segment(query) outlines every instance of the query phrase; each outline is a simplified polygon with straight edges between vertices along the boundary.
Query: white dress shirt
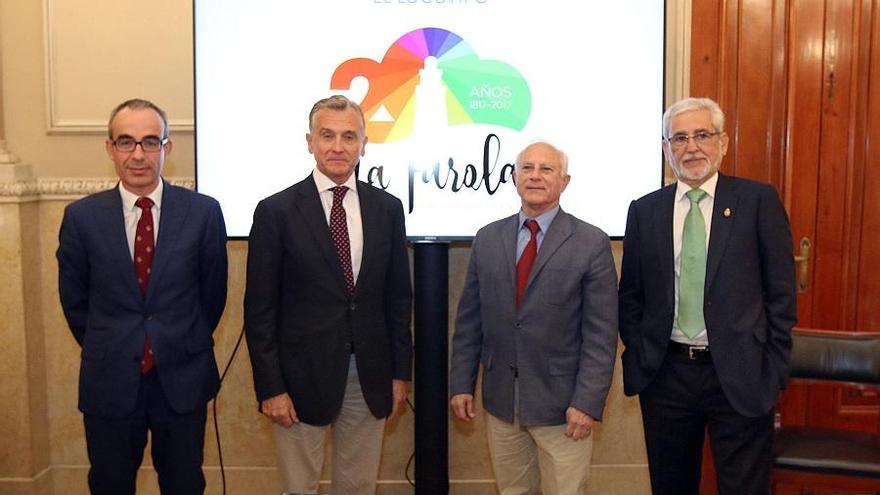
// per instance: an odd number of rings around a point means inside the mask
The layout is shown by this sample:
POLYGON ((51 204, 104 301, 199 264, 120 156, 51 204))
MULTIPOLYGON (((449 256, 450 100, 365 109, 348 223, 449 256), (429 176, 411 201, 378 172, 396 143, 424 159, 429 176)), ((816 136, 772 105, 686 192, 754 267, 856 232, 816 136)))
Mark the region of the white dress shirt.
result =
MULTIPOLYGON (((363 228, 355 175, 353 172, 346 182, 340 185, 347 187, 348 191, 343 199, 343 205, 346 215, 346 221, 350 244, 353 280, 356 285, 362 260, 363 242, 363 228)), ((316 168, 313 172, 313 178, 317 187, 327 222, 329 226, 331 212, 333 201, 333 194, 332 189, 338 185, 316 168)))
MULTIPOLYGON (((122 202, 125 228, 130 255, 133 260, 134 254, 134 240, 136 233, 137 224, 142 215, 142 209, 135 204, 140 197, 124 188, 121 181, 118 186, 122 202)), ((153 221, 154 246, 157 245, 159 227, 160 223, 161 206, 164 184, 160 178, 158 185, 151 193, 147 195, 154 203, 151 209, 153 221)))
MULTIPOLYGON (((708 338, 706 330, 702 330, 692 339, 682 332, 678 324, 679 288, 681 265, 682 238, 685 219, 690 208, 690 200, 684 195, 693 188, 678 180, 675 198, 673 216, 674 264, 675 298, 675 316, 671 337, 673 341, 691 345, 708 346, 708 338)), ((707 251, 711 232, 711 222, 714 206, 714 200, 718 177, 717 172, 699 187, 708 194, 698 203, 705 222, 707 251)))

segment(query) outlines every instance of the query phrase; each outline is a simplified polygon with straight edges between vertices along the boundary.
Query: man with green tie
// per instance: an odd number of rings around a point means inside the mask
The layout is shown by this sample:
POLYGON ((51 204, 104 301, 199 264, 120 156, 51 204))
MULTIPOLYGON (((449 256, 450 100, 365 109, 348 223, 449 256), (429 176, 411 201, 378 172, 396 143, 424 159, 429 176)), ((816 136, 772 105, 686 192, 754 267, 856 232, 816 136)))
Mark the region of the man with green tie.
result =
POLYGON ((787 383, 791 342, 790 331, 796 320, 796 301, 791 234, 786 212, 773 186, 717 173, 730 141, 724 130, 724 115, 716 102, 705 98, 688 98, 671 105, 663 115, 663 152, 678 181, 633 202, 628 213, 619 295, 620 334, 625 346, 623 361, 625 394, 640 396, 653 495, 696 495, 699 490, 703 435, 708 427, 720 495, 769 494, 772 454, 773 408, 778 392, 787 383))

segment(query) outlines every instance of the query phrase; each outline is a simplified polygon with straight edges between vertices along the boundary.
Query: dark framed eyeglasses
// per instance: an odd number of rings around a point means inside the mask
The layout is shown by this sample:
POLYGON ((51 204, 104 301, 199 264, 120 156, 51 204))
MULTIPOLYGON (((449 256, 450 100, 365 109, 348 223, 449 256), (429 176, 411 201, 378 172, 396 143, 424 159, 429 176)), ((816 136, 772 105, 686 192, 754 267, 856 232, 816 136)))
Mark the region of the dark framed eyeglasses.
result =
POLYGON ((133 152, 139 144, 144 152, 158 152, 168 142, 169 138, 161 138, 157 136, 147 136, 139 141, 130 136, 123 135, 112 141, 114 148, 123 152, 133 152))
POLYGON ((685 134, 677 134, 665 139, 675 149, 686 147, 690 139, 693 139, 697 146, 702 146, 711 143, 714 137, 722 133, 722 131, 714 132, 700 131, 691 135, 685 134))

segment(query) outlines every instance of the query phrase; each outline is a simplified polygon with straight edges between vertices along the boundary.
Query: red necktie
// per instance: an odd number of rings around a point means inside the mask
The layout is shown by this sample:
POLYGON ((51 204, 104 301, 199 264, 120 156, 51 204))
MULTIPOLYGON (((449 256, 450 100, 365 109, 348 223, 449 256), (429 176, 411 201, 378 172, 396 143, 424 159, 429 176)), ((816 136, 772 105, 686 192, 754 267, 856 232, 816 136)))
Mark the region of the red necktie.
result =
MULTIPOLYGON (((140 197, 135 204, 142 209, 142 214, 136 226, 134 249, 134 268, 143 297, 146 297, 151 272, 151 268, 154 252, 154 228, 152 212, 153 201, 147 197, 140 197)), ((152 351, 149 337, 145 336, 143 356, 141 363, 141 373, 148 373, 154 365, 152 351)))
POLYGON ((525 222, 525 226, 530 230, 531 234, 530 238, 523 251, 517 263, 516 270, 517 279, 516 302, 517 307, 519 306, 525 291, 530 272, 534 263, 537 253, 537 234, 539 230, 539 226, 536 221, 530 219, 525 222))
POLYGON ((330 229, 332 238, 334 242, 349 294, 353 293, 354 284, 349 236, 346 219, 346 213, 342 205, 344 197, 348 189, 344 186, 337 186, 331 189, 333 192, 333 202, 330 215, 330 229))

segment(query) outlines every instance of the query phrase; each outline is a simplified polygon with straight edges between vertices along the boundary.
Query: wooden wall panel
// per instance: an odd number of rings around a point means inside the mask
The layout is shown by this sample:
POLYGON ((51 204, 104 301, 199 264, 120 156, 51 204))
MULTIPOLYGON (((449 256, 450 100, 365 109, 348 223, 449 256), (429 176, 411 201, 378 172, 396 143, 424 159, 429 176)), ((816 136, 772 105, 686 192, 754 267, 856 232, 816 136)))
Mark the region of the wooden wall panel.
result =
POLYGON ((720 30, 718 34, 720 42, 719 51, 719 81, 720 85, 717 92, 717 100, 727 116, 725 127, 731 139, 731 145, 726 158, 721 165, 721 171, 736 176, 737 159, 738 155, 737 149, 739 145, 738 137, 739 101, 739 79, 741 67, 738 50, 741 39, 739 23, 741 0, 725 0, 721 2, 720 19, 720 30))
POLYGON ((720 58, 720 8, 723 2, 722 0, 694 0, 691 8, 692 15, 690 72, 691 76, 689 96, 717 98, 720 58))
POLYGON ((856 135, 862 137, 854 144, 854 156, 864 161, 863 174, 863 206, 858 212, 858 217, 861 221, 861 240, 857 268, 859 273, 854 328, 868 330, 880 330, 880 265, 880 215, 877 201, 880 197, 880 7, 876 1, 865 6, 862 23, 871 27, 872 36, 863 36, 867 45, 871 47, 869 54, 862 62, 866 76, 858 101, 866 110, 866 115, 858 121, 863 127, 856 129, 856 135))
POLYGON ((813 278, 813 305, 821 310, 812 315, 811 325, 817 328, 843 328, 841 305, 845 281, 842 268, 844 261, 843 257, 847 174, 852 167, 848 157, 850 126, 850 87, 853 69, 852 65, 852 1, 832 1, 827 3, 825 11, 824 48, 821 101, 822 111, 820 126, 819 168, 815 244, 815 274, 813 278))
MULTIPOLYGON (((824 10, 824 0, 804 0, 797 2, 797 7, 789 10, 789 34, 787 50, 788 62, 788 107, 786 127, 786 164, 787 178, 784 198, 791 222, 794 245, 798 246, 801 239, 806 238, 815 241, 815 229, 816 217, 815 200, 818 186, 819 154, 821 111, 824 10)), ((812 317, 813 311, 812 290, 798 296, 798 324, 805 327, 813 326, 812 317)), ((814 272, 815 262, 815 256, 808 261, 810 273, 814 272)))
POLYGON ((748 111, 752 106, 768 108, 770 104, 772 89, 771 85, 772 65, 770 45, 773 39, 772 32, 772 16, 768 12, 772 7, 772 2, 763 2, 758 8, 743 8, 740 14, 741 18, 739 25, 737 53, 740 69, 736 75, 736 105, 735 112, 727 126, 736 144, 731 151, 735 175, 765 181, 769 180, 766 160, 768 140, 767 116, 771 113, 748 111))
POLYGON ((851 112, 854 116, 851 123, 850 155, 853 165, 848 182, 846 195, 849 199, 844 217, 851 220, 847 222, 845 236, 847 242, 844 248, 845 271, 848 282, 844 287, 844 296, 841 303, 843 314, 842 328, 858 329, 858 317, 859 295, 862 291, 859 280, 863 278, 860 268, 862 246, 866 183, 866 172, 870 155, 866 155, 868 122, 873 111, 867 103, 872 79, 870 74, 872 53, 876 55, 877 51, 872 48, 873 30, 872 26, 873 14, 876 9, 871 1, 858 2, 854 10, 854 27, 853 47, 855 70, 855 76, 852 80, 851 112))
POLYGON ((768 13, 772 18, 771 42, 768 51, 771 58, 771 66, 772 78, 770 82, 770 89, 769 114, 767 118, 767 181, 776 186, 778 191, 782 197, 787 187, 789 178, 786 174, 785 159, 787 150, 786 141, 786 117, 789 110, 787 81, 789 76, 786 53, 789 30, 788 22, 789 2, 785 0, 776 0, 768 13))
POLYGON ((827 383, 811 383, 809 390, 809 399, 806 409, 807 425, 815 427, 877 432, 878 423, 878 409, 876 403, 876 389, 853 386, 843 386, 827 383))

